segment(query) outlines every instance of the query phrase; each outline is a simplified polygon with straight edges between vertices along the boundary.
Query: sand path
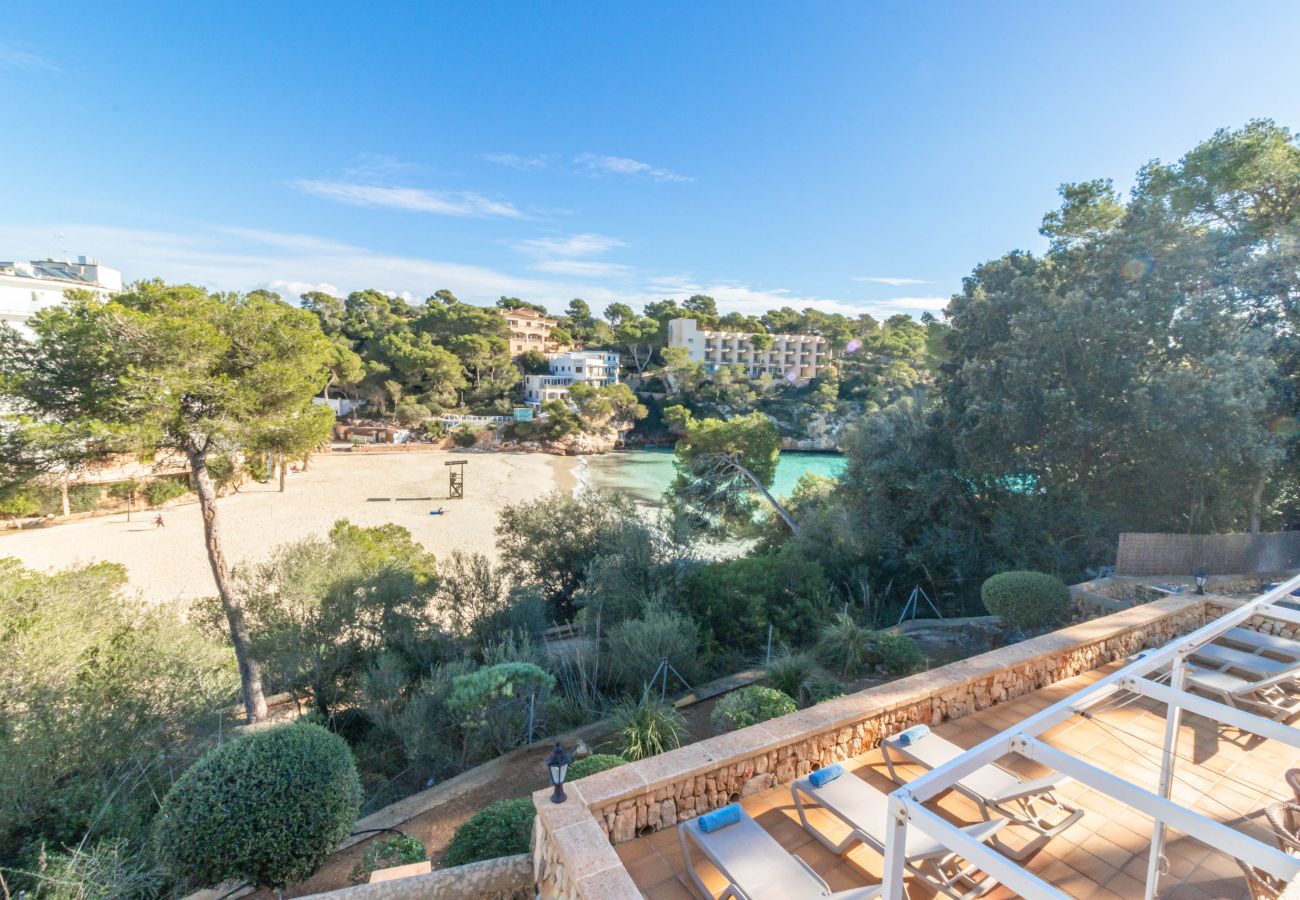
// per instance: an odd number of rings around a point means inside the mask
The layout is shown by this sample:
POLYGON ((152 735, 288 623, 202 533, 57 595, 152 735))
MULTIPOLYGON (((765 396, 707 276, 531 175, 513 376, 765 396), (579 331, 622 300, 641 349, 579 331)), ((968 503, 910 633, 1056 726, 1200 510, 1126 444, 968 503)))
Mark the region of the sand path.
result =
MULTIPOLYGON (((264 558, 275 545, 313 535, 323 536, 340 517, 366 527, 392 522, 408 528, 417 540, 441 558, 457 548, 495 556, 495 527, 499 510, 506 504, 538 496, 557 487, 569 489, 576 483, 572 470, 577 460, 538 454, 442 452, 339 453, 314 456, 309 472, 289 475, 285 494, 274 485, 251 484, 218 502, 224 541, 232 565, 264 558), (448 500, 447 459, 467 459, 465 500, 448 500), (445 515, 428 515, 441 505, 445 515)), ((47 570, 100 559, 125 564, 131 583, 146 599, 157 601, 215 594, 205 550, 197 502, 164 509, 165 528, 154 528, 152 511, 134 513, 129 523, 123 513, 19 532, 0 532, 0 557, 15 557, 30 567, 47 570)))

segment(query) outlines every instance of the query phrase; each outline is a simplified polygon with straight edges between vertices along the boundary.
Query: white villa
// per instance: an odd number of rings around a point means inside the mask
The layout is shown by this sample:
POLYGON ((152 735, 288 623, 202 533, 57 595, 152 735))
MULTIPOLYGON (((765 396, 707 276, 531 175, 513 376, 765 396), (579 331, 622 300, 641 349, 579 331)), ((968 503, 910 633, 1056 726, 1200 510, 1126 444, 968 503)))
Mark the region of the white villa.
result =
POLYGON ((832 354, 828 340, 820 335, 772 334, 772 347, 765 350, 756 349, 749 343, 754 333, 710 331, 701 330, 696 319, 680 318, 669 321, 668 347, 686 347, 692 361, 701 363, 711 371, 723 365, 743 365, 751 378, 766 372, 777 377, 806 381, 816 376, 831 362, 832 354))
POLYGON ((0 321, 15 327, 20 333, 31 335, 26 323, 38 310, 63 302, 65 289, 87 289, 103 295, 122 290, 122 277, 119 271, 100 264, 98 260, 79 255, 76 261, 47 259, 28 262, 0 261, 0 321))
POLYGON ((569 387, 576 383, 584 383, 598 388, 618 383, 620 358, 618 353, 595 351, 571 351, 566 353, 549 355, 549 375, 527 375, 524 379, 524 397, 529 404, 539 405, 550 400, 563 400, 568 397, 569 387))

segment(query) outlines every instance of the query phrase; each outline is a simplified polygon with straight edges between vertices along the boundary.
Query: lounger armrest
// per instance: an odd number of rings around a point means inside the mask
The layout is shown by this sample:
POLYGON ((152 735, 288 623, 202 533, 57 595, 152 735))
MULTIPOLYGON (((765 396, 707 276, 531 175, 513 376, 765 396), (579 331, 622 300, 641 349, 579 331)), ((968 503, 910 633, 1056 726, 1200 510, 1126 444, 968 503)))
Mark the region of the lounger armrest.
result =
POLYGON ((807 861, 795 854, 791 854, 792 858, 801 865, 814 880, 821 885, 824 895, 829 895, 830 889, 823 878, 807 861))
POLYGON ((987 798, 993 803, 1003 803, 1045 793, 1056 790, 1071 782, 1071 778, 1058 773, 1054 773, 1021 784, 1016 788, 999 795, 987 798))

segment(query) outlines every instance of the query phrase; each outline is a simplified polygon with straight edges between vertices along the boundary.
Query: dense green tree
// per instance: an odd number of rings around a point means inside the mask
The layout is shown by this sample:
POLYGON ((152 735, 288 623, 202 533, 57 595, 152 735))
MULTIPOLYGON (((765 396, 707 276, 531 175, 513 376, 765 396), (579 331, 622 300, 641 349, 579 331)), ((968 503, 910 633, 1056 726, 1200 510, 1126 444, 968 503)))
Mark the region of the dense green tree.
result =
POLYGON ((41 310, 31 321, 35 340, 14 345, 0 360, 8 402, 48 423, 91 432, 98 440, 74 447, 88 458, 113 450, 155 455, 174 452, 187 460, 202 513, 206 549, 239 664, 247 713, 254 722, 266 715, 258 663, 250 653, 243 611, 231 588, 209 460, 215 455, 257 446, 275 431, 305 412, 327 379, 332 345, 311 313, 265 297, 209 293, 200 288, 151 281, 137 283, 110 299, 69 291, 67 303, 41 310))
MULTIPOLYGON (((327 539, 310 538, 280 546, 266 561, 237 569, 231 580, 246 614, 252 647, 276 689, 308 688, 318 709, 327 716, 352 695, 358 677, 378 654, 385 652, 401 654, 413 671, 421 669, 435 654, 437 631, 431 620, 431 605, 437 583, 434 557, 414 542, 407 530, 392 524, 364 529, 342 520, 334 524, 327 539)), ((209 609, 208 621, 219 617, 219 610, 209 609)))
POLYGON ((559 621, 571 619, 575 611, 574 598, 585 580, 589 564, 617 543, 627 520, 635 515, 632 501, 626 495, 600 491, 585 491, 576 496, 566 490, 556 490, 535 501, 507 505, 501 512, 496 530, 499 553, 521 580, 537 584, 546 592, 553 617, 559 621))
POLYGON ((291 459, 305 461, 311 454, 329 441, 335 419, 333 412, 327 405, 312 404, 286 414, 280 420, 270 424, 249 439, 247 450, 270 453, 277 463, 280 493, 285 490, 287 462, 291 459))
POLYGON ((528 302, 516 297, 502 296, 497 301, 496 306, 501 309, 513 310, 516 309, 528 309, 534 311, 543 316, 548 315, 546 308, 542 305, 528 302))
POLYGON ((674 503, 709 530, 718 530, 729 524, 752 524, 755 511, 752 494, 759 493, 795 533, 799 528, 768 490, 774 478, 780 451, 780 435, 772 421, 762 413, 756 412, 726 421, 715 419, 694 420, 687 413, 679 423, 686 431, 675 447, 677 474, 669 492, 674 503))
POLYGON ((966 464, 976 476, 1028 478, 1056 501, 1092 510, 1115 528, 1199 530, 1259 525, 1259 495, 1289 448, 1269 426, 1279 415, 1294 415, 1294 403, 1278 370, 1292 341, 1285 311, 1300 282, 1293 255, 1279 266, 1269 256, 1285 260, 1300 201, 1288 202, 1287 178, 1300 179, 1300 154, 1288 132, 1256 122, 1239 133, 1221 132, 1176 164, 1146 166, 1126 206, 1104 181, 1064 186, 1062 209, 1045 217, 1043 229, 1054 244, 1045 258, 1016 253, 978 267, 951 304, 942 390, 949 429, 958 435, 966 464))

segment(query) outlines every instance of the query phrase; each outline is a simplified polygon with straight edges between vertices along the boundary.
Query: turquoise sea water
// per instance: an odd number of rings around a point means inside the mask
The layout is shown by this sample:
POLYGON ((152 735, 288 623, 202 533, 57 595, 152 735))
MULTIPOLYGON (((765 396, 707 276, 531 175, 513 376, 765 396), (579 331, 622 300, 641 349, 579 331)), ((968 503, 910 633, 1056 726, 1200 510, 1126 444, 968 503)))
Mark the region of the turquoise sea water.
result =
MULTIPOLYGON (((582 477, 585 482, 595 488, 615 490, 630 494, 637 502, 657 506, 675 475, 673 466, 674 454, 669 448, 620 451, 587 458, 582 477)), ((772 491, 778 497, 786 497, 793 491, 799 478, 808 471, 823 476, 838 476, 845 468, 845 458, 836 454, 785 452, 780 457, 772 491)))

